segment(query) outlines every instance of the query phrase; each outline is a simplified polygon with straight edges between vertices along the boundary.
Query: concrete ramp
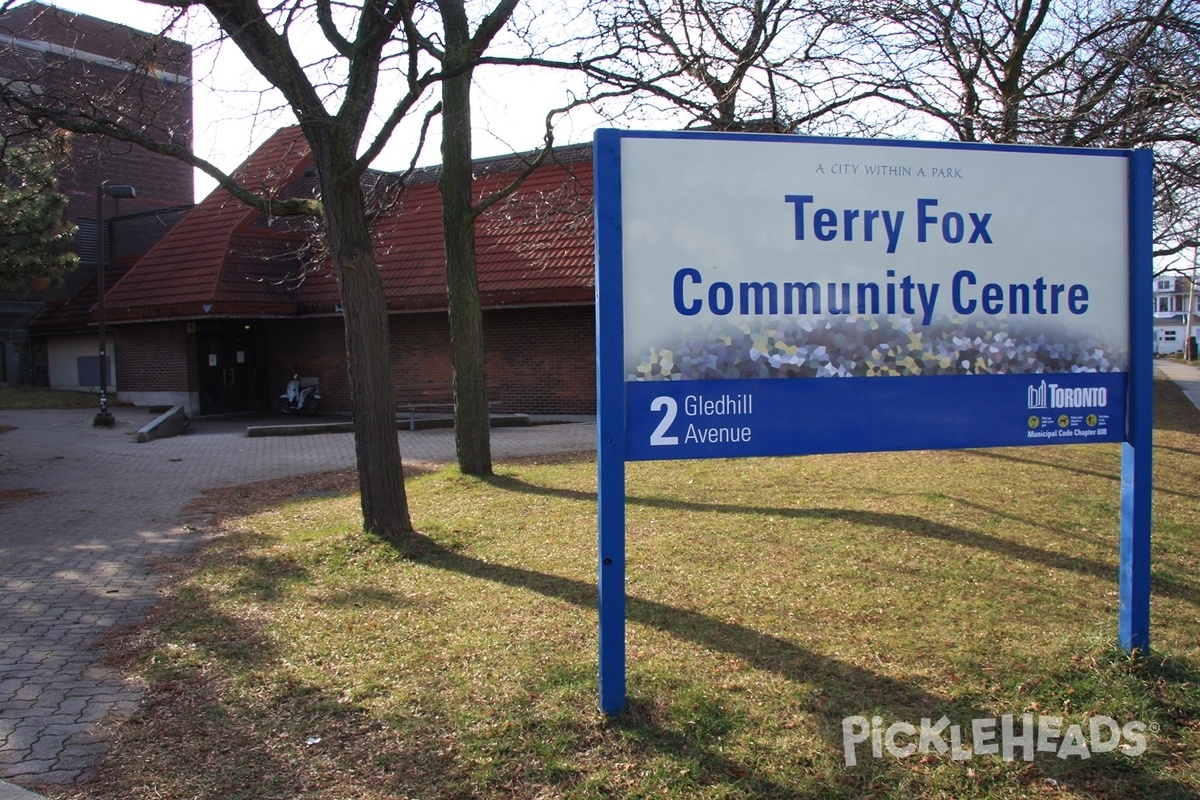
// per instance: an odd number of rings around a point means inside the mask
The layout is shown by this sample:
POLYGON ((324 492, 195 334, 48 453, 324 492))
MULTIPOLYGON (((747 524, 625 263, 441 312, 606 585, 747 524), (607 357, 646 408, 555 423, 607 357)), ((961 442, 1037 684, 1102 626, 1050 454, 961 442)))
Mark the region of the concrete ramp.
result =
POLYGON ((188 419, 184 411, 184 405, 176 405, 139 429, 136 435, 136 441, 142 443, 158 439, 181 435, 188 425, 188 419))

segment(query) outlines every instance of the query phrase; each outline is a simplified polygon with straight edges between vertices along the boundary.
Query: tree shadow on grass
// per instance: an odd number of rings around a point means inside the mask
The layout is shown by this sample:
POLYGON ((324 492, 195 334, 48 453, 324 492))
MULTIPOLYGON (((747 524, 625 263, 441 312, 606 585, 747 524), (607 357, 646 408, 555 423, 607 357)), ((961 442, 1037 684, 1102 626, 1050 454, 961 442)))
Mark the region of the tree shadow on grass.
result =
MULTIPOLYGON (((843 719, 866 713, 877 714, 889 721, 918 721, 925 716, 935 720, 944 715, 957 723, 996 716, 970 697, 951 698, 937 695, 915 684, 815 652, 780 637, 694 611, 635 596, 626 597, 626 620, 711 651, 735 656, 753 668, 777 675, 792 682, 817 684, 821 701, 808 707, 819 722, 820 733, 839 754, 843 747, 843 719)), ((595 612, 597 602, 596 584, 534 570, 484 560, 447 548, 419 533, 402 548, 406 557, 430 567, 533 592, 595 612)), ((636 700, 610 723, 634 736, 644 746, 663 753, 693 753, 711 782, 730 781, 757 797, 787 797, 790 790, 774 778, 756 773, 752 765, 742 765, 694 739, 669 730, 656 718, 653 703, 636 700)), ((1154 796, 1196 799, 1200 795, 1180 782, 1162 779, 1131 759, 1119 767, 1139 787, 1150 787, 1154 796)), ((892 761, 874 761, 859 754, 865 773, 846 769, 844 791, 861 790, 869 776, 880 771, 886 774, 909 767, 892 761)))
POLYGON ((1142 758, 1160 758, 1166 761, 1169 772, 1178 769, 1180 752, 1191 753, 1184 749, 1188 737, 1181 735, 1181 728, 1194 728, 1200 713, 1200 694, 1195 690, 1200 681, 1200 671, 1189 661, 1153 655, 1148 658, 1130 658, 1113 646, 1077 659, 1065 660, 1039 677, 1047 686, 1071 687, 1071 699, 1078 707, 1094 709, 1110 695, 1125 695, 1131 703, 1149 712, 1151 719, 1140 719, 1151 731, 1147 736, 1150 751, 1159 750, 1158 754, 1129 757, 1115 751, 1096 753, 1089 759, 1050 759, 1047 771, 1061 783, 1101 797, 1110 797, 1114 786, 1122 789, 1121 797, 1198 798, 1200 794, 1193 788, 1180 782, 1165 781, 1143 768, 1142 758), (1163 757, 1164 741, 1177 749, 1176 754, 1163 757))
MULTIPOLYGON (((1121 478, 1119 462, 1115 463, 1113 470, 1107 472, 1067 465, 1051 459, 1034 458, 1027 448, 1019 448, 1022 454, 1018 456, 1012 448, 1001 449, 979 448, 968 451, 973 455, 980 457, 999 461, 1047 468, 1054 471, 1064 471, 1112 482, 1119 487, 1121 478)), ((1048 445, 1049 448, 1063 445, 1048 445)))
MULTIPOLYGON (((207 797, 234 800, 282 800, 306 796, 359 797, 365 787, 380 796, 472 797, 468 771, 457 762, 436 709, 426 708, 424 714, 382 719, 375 712, 347 699, 342 692, 315 685, 297 677, 266 678, 280 654, 260 629, 205 603, 194 603, 188 614, 204 620, 202 630, 173 628, 164 634, 177 642, 174 649, 197 647, 199 657, 152 669, 142 708, 115 731, 112 750, 94 776, 69 797, 148 797, 146 787, 153 787, 154 797, 207 797)), ((154 655, 159 662, 170 659, 161 648, 154 655)))
MULTIPOLYGON (((854 687, 855 691, 847 699, 854 703, 833 709, 840 744, 840 727, 843 716, 860 713, 861 708, 882 705, 908 716, 940 712, 947 707, 947 700, 904 682, 812 652, 782 638, 694 611, 634 596, 627 596, 627 621, 646 626, 707 649, 736 656, 755 668, 776 674, 793 681, 822 683, 834 688, 854 687)), ((410 559, 431 567, 534 592, 590 610, 597 609, 597 585, 593 583, 516 566, 487 561, 445 547, 419 533, 403 550, 410 559)))
MULTIPOLYGON (((970 451, 975 455, 985 458, 1005 462, 1035 466, 1041 466, 1054 470, 1063 470, 1086 476, 1099 478, 1113 483, 1113 499, 1119 501, 1120 482, 1121 480, 1119 463, 1115 472, 1107 473, 1065 465, 1051 460, 1039 459, 1027 454, 1017 455, 1012 452, 979 449, 970 451)), ((1155 493, 1172 495, 1183 498, 1194 499, 1198 497, 1197 492, 1170 489, 1157 484, 1154 488, 1155 493)), ((1156 443, 1154 449, 1170 449, 1156 443)), ((1188 451, 1179 451, 1192 455, 1188 451)))
MULTIPOLYGON (((821 687, 819 709, 820 733, 838 753, 842 748, 842 719, 874 709, 894 719, 906 720, 945 714, 966 720, 986 715, 968 702, 938 696, 912 684, 811 651, 782 638, 690 610, 630 595, 626 601, 626 621, 651 628, 704 649, 736 656, 755 669, 770 672, 795 683, 815 683, 821 687)), ((693 757, 702 767, 701 783, 730 782, 753 797, 791 797, 795 793, 783 784, 720 753, 714 742, 705 743, 666 728, 657 717, 654 704, 644 700, 634 700, 610 723, 651 750, 665 755, 693 757)), ((520 567, 482 560, 443 546, 419 533, 401 549, 410 560, 437 569, 530 591, 592 611, 598 606, 596 584, 520 567)), ((856 787, 862 778, 847 773, 846 781, 856 787)))
MULTIPOLYGON (((891 721, 918 721, 923 717, 939 718, 944 714, 956 723, 996 716, 971 698, 948 698, 932 693, 920 686, 815 652, 777 636, 692 610, 631 595, 626 600, 626 619, 633 624, 646 626, 707 650, 735 656, 750 666, 800 684, 817 684, 822 702, 808 706, 820 722, 820 732, 836 753, 842 751, 842 722, 847 717, 871 712, 891 721)), ((645 748, 665 754, 688 754, 699 761, 709 782, 731 781, 754 796, 787 796, 792 791, 768 775, 757 775, 752 765, 739 764, 715 748, 666 728, 655 716, 654 704, 636 699, 610 723, 634 737, 645 748)), ((409 559, 436 569, 529 591, 593 611, 596 607, 596 584, 485 560, 444 547, 420 534, 402 549, 409 559)), ((1153 789, 1153 795, 1196 800, 1200 795, 1180 782, 1164 780, 1128 758, 1119 766, 1125 777, 1139 788, 1153 789)), ((840 782, 842 790, 862 790, 870 775, 909 768, 895 759, 878 762, 858 753, 866 772, 849 770, 840 782)))
MULTIPOLYGON (((163 633, 184 660, 153 683, 150 703, 122 735, 120 748, 98 780, 111 797, 130 796, 141 786, 162 786, 168 796, 228 797, 232 799, 300 797, 319 787, 325 796, 355 796, 365 787, 401 796, 471 797, 480 784, 447 721, 457 713, 434 694, 421 715, 404 711, 383 716, 346 698, 339 689, 313 685, 294 675, 260 682, 254 676, 282 656, 256 623, 226 614, 201 592, 178 597, 172 618, 186 618, 163 633), (248 705, 237 697, 238 678, 260 696, 248 705), (234 682, 214 680, 210 664, 224 663, 234 682), (188 660, 192 644, 204 651, 202 659, 188 660), (165 784, 160 768, 179 784, 165 784)), ((862 749, 858 768, 829 769, 828 754, 795 753, 795 761, 818 773, 811 778, 764 769, 753 755, 737 756, 723 749, 711 726, 732 730, 739 724, 736 713, 728 721, 719 696, 696 714, 707 726, 694 731, 680 713, 635 692, 624 713, 604 726, 639 763, 642 758, 663 774, 651 777, 686 797, 689 785, 763 798, 809 797, 914 796, 914 760, 870 759, 862 749)), ((801 647, 780 637, 664 603, 633 597, 628 602, 628 620, 713 652, 726 653, 797 684, 817 684, 822 698, 805 706, 834 755, 842 751, 841 722, 848 715, 878 713, 890 721, 946 716, 958 723, 993 715, 981 697, 945 698, 914 684, 801 647)), ((531 591, 595 613, 595 583, 483 560, 418 536, 406 553, 412 561, 480 580, 531 591)), ((1064 774, 1081 783, 1096 780, 1095 797, 1112 796, 1113 788, 1131 787, 1125 796, 1200 798, 1181 782, 1161 779, 1146 763, 1116 759, 1098 776, 1089 764, 1070 765, 1064 773, 1054 758, 1031 774, 1064 774)), ((260 555, 253 534, 226 541, 223 560, 248 579, 237 584, 247 596, 274 598, 305 575, 291 558, 260 555)), ((958 796, 987 792, 988 786, 1033 780, 1021 765, 990 764, 979 771, 991 775, 968 785, 958 796)), ((482 787, 498 792, 525 774, 523 763, 498 767, 482 787)), ((550 774, 550 782, 568 794, 588 773, 587 765, 550 774)), ((392 604, 388 591, 340 594, 338 602, 392 604)), ((596 746, 585 729, 567 744, 582 752, 596 746)), ((511 791, 512 796, 535 796, 533 784, 511 791)), ((966 781, 957 765, 943 764, 941 768, 966 781)))
MULTIPOLYGON (((622 713, 610 722, 610 726, 628 739, 644 755, 655 754, 670 758, 677 763, 690 761, 696 764, 695 774, 687 778, 697 786, 704 787, 719 786, 736 787, 741 796, 757 798, 793 798, 802 796, 795 785, 783 778, 776 778, 754 770, 753 765, 743 763, 721 751, 716 737, 689 735, 670 728, 666 720, 661 719, 660 706, 654 700, 635 693, 629 697, 622 713)), ((826 781, 817 791, 821 797, 843 796, 845 789, 864 791, 874 775, 874 770, 847 770, 835 778, 838 786, 826 781)), ((796 762, 810 762, 810 754, 794 753, 796 762)))
MULTIPOLYGON (((1047 568, 1068 571, 1114 582, 1118 579, 1118 567, 1110 563, 1016 542, 984 533, 932 521, 912 515, 838 508, 791 508, 712 503, 631 495, 626 498, 629 505, 704 513, 716 513, 759 516, 764 515, 800 520, 835 520, 865 527, 905 533, 920 537, 950 542, 1003 556, 1041 565, 1047 568)), ((494 476, 487 479, 490 484, 504 490, 595 503, 596 495, 589 492, 538 486, 513 476, 494 476)), ((1200 590, 1194 585, 1160 574, 1154 577, 1154 592, 1200 606, 1200 590)))
MULTIPOLYGON (((416 781, 428 781, 431 770, 441 776, 424 786, 435 796, 467 796, 468 777, 452 751, 425 753, 422 745, 449 734, 436 726, 404 718, 380 720, 371 713, 325 690, 297 682, 274 688, 283 722, 229 717, 228 704, 204 676, 180 676, 180 683, 196 688, 198 703, 174 720, 187 725, 194 714, 200 721, 199 740, 191 742, 197 761, 220 752, 223 784, 205 796, 258 797, 301 796, 315 763, 323 774, 358 774, 357 780, 382 780, 373 768, 383 769, 396 789, 410 791, 416 781), (321 735, 323 742, 309 749, 303 742, 306 732, 321 735)), ((842 752, 841 721, 851 715, 877 713, 890 721, 917 721, 923 716, 947 716, 956 723, 993 716, 992 700, 978 697, 946 698, 920 686, 801 647, 780 637, 669 604, 633 597, 628 599, 628 620, 713 652, 734 655, 751 666, 799 684, 816 684, 822 698, 805 706, 831 750, 842 752)), ((868 759, 861 750, 859 768, 832 771, 830 791, 798 795, 789 778, 759 768, 757 759, 732 757, 714 740, 680 726, 677 716, 635 692, 623 714, 609 723, 642 755, 681 756, 697 766, 696 784, 730 787, 751 797, 834 796, 890 795, 882 786, 912 785, 913 761, 868 759)), ((481 580, 527 590, 595 612, 596 584, 480 559, 421 536, 404 552, 415 562, 481 580)), ((1070 764, 1060 773, 1056 758, 1032 774, 1064 774, 1083 784, 1095 780, 1094 797, 1113 796, 1114 786, 1125 796, 1196 798, 1200 795, 1179 781, 1160 778, 1150 761, 1116 758, 1098 775, 1091 763, 1070 764)), ((275 598, 283 584, 305 577, 287 557, 272 565, 256 555, 231 552, 231 560, 248 578, 239 589, 255 597, 275 598)), ((917 529, 930 523, 914 517, 832 509, 793 511, 770 509, 770 514, 837 519, 930 535, 917 529)), ((496 478, 494 484, 507 490, 594 502, 594 494, 537 486, 512 478, 496 478)), ((269 647, 229 647, 221 638, 207 643, 226 659, 244 659, 248 667, 275 656, 269 647)), ((762 513, 764 509, 635 497, 631 503, 703 511, 762 513)), ((347 591, 330 600, 342 603, 391 603, 391 594, 347 591)), ((253 643, 262 640, 254 629, 233 633, 215 610, 210 632, 253 643)), ((992 782, 1026 781, 1020 765, 991 765, 992 782)), ((943 535, 956 541, 968 531, 941 525, 943 535)), ((135 746, 128 757, 145 760, 135 746)))
MULTIPOLYGON (((286 654, 269 630, 268 616, 226 611, 217 600, 217 594, 276 604, 298 585, 310 583, 310 573, 286 552, 262 552, 270 537, 244 530, 215 541, 207 551, 207 559, 232 580, 218 589, 183 585, 136 630, 115 639, 107 662, 127 670, 135 660, 146 685, 141 708, 112 731, 112 748, 94 775, 66 796, 73 798, 144 797, 151 786, 155 797, 218 797, 230 800, 269 800, 311 796, 316 791, 327 797, 359 796, 365 786, 383 796, 472 797, 470 771, 455 759, 452 736, 442 725, 446 713, 433 694, 423 697, 421 712, 382 717, 372 709, 346 698, 344 689, 318 685, 277 667, 286 654)), ((324 597, 322 603, 396 607, 404 598, 388 591, 366 589, 324 597)))

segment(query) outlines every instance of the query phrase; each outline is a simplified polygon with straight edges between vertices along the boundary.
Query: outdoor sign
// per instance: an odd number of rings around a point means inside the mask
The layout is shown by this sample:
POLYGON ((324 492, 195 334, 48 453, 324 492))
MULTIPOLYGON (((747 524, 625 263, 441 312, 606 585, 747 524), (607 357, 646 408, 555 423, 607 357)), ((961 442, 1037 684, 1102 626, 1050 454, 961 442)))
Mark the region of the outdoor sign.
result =
POLYGON ((1100 442, 1126 442, 1127 512, 1123 511, 1122 644, 1148 648, 1150 257, 1150 157, 1148 152, 809 138, 767 135, 603 131, 595 137, 599 394, 601 706, 612 714, 624 704, 624 461, 1100 442), (1145 565, 1131 555, 1144 537, 1145 565), (1139 514, 1145 521, 1144 534, 1132 526, 1139 514))

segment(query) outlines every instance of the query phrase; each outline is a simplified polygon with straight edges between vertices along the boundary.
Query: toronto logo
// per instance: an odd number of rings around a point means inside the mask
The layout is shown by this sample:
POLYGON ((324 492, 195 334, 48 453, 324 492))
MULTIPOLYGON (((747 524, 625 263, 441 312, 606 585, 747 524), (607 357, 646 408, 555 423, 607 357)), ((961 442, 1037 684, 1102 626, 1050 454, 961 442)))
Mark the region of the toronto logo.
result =
POLYGON ((1028 387, 1028 408, 1032 410, 1045 409, 1089 408, 1102 408, 1108 405, 1107 387, 1065 387, 1043 380, 1038 384, 1028 387))

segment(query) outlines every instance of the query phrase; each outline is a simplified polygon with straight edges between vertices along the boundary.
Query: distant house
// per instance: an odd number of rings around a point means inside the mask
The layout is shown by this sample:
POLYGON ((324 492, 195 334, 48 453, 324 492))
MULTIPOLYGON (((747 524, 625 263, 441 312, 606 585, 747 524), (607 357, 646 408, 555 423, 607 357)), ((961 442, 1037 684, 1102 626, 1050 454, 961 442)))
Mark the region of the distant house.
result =
MULTIPOLYGON (((323 410, 350 411, 340 293, 309 222, 263 216, 218 188, 177 224, 108 291, 106 306, 115 341, 118 399, 142 405, 184 404, 191 416, 271 409, 293 372, 320 379, 323 410)), ((591 212, 592 171, 590 146, 561 148, 510 197, 487 211, 477 222, 477 249, 490 399, 498 409, 536 413, 589 414, 595 411, 593 234, 591 212)), ((399 396, 428 387, 448 387, 452 382, 440 197, 434 169, 415 173, 400 190, 393 175, 371 173, 367 187, 381 205, 374 219, 376 251, 390 311, 392 385, 399 396)), ((312 194, 315 184, 311 153, 298 126, 279 131, 239 167, 235 177, 255 190, 280 197, 312 194)), ((521 168, 520 158, 482 160, 476 163, 476 193, 481 196, 507 184, 521 168)))
MULTIPOLYGON (((78 226, 76 248, 81 266, 56 289, 0 297, 0 380, 82 390, 99 388, 97 325, 92 310, 96 300, 97 250, 96 189, 103 183, 134 185, 137 199, 105 200, 104 217, 111 249, 106 281, 111 287, 131 263, 161 237, 193 202, 193 169, 173 158, 153 154, 135 146, 93 136, 72 135, 70 160, 58 173, 60 188, 70 200, 66 216, 78 226)), ((190 143, 192 127, 191 46, 88 16, 70 13, 36 1, 12 7, 0 15, 0 80, 70 103, 131 103, 132 114, 149 107, 159 129, 190 143), (132 77, 152 72, 151 89, 138 92, 125 91, 132 77)), ((23 122, 10 110, 0 110, 0 128, 7 134, 22 130, 23 122)), ((120 385, 110 360, 109 386, 120 385)))
POLYGON ((1159 355, 1170 355, 1184 352, 1185 340, 1189 330, 1188 316, 1191 315, 1190 336, 1200 336, 1200 292, 1193 291, 1192 278, 1179 274, 1164 274, 1155 278, 1153 294, 1154 310, 1154 339, 1155 353, 1159 355))

